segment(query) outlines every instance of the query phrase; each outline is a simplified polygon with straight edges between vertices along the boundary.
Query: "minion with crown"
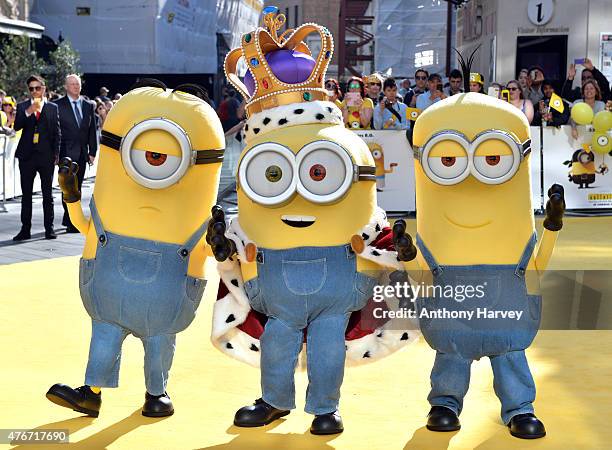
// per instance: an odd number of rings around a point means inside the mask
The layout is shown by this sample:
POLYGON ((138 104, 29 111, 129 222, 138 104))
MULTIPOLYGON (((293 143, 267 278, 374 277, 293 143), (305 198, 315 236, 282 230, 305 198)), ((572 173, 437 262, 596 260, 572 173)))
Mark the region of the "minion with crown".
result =
MULTIPOLYGON (((548 265, 562 222, 565 205, 562 186, 554 185, 550 188, 543 234, 538 247, 531 200, 530 155, 530 128, 525 116, 506 102, 487 96, 471 92, 453 96, 430 107, 418 117, 414 130, 418 256, 406 265, 413 276, 431 287, 422 298, 417 299, 417 311, 423 335, 436 354, 431 376, 430 405, 427 428, 433 431, 455 431, 460 429, 459 417, 470 382, 471 362, 487 356, 492 366, 495 392, 501 403, 501 418, 513 436, 526 439, 542 438, 546 433, 544 425, 534 414, 535 386, 525 353, 538 331, 541 309, 539 278, 548 265), (443 294, 449 287, 453 295, 443 294)), ((460 58, 465 80, 469 79, 469 65, 460 58)))
POLYGON ((238 216, 226 227, 222 211, 214 211, 210 242, 219 266, 222 284, 213 314, 212 342, 221 351, 234 358, 260 367, 262 396, 253 404, 242 408, 235 413, 234 424, 241 427, 263 426, 289 414, 295 407, 294 371, 305 357, 309 380, 305 410, 315 416, 310 431, 314 434, 334 434, 344 431, 338 407, 346 360, 356 364, 366 363, 387 355, 415 339, 418 333, 412 330, 398 330, 386 323, 367 328, 360 320, 359 314, 366 314, 377 273, 384 267, 401 268, 400 259, 409 259, 412 242, 407 243, 401 224, 391 231, 384 213, 376 204, 376 167, 367 145, 358 137, 344 127, 340 110, 326 99, 323 82, 333 49, 332 37, 327 29, 315 24, 306 24, 278 35, 285 19, 274 6, 264 9, 264 26, 242 36, 241 48, 230 51, 225 60, 226 76, 247 100, 246 146, 240 158, 237 171, 238 216), (321 38, 321 52, 313 57, 303 39, 313 32, 321 38), (243 84, 234 71, 240 56, 245 58, 249 69, 243 84))

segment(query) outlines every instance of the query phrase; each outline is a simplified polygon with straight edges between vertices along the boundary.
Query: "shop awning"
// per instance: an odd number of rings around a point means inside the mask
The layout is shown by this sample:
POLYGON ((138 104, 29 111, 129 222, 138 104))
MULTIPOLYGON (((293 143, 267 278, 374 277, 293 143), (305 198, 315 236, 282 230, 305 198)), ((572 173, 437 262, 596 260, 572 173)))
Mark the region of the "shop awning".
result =
POLYGON ((43 33, 45 29, 44 27, 35 23, 26 21, 9 19, 5 17, 0 17, 0 33, 7 34, 19 35, 23 35, 34 38, 41 38, 43 33))

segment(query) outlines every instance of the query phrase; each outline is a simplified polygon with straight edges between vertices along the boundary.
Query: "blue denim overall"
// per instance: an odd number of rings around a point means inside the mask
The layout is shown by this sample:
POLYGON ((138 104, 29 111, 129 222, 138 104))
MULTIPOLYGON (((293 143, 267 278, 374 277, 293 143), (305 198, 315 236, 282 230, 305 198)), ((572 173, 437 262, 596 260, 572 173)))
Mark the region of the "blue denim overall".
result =
POLYGON ((129 333, 141 339, 145 352, 144 370, 147 392, 153 395, 162 395, 165 391, 175 347, 175 334, 185 329, 193 321, 207 281, 187 275, 189 255, 206 231, 208 221, 201 225, 183 246, 123 236, 105 231, 92 197, 90 207, 92 220, 98 237, 95 259, 81 259, 79 276, 81 297, 86 310, 92 319, 92 332, 85 384, 102 387, 117 387, 122 343, 129 333))
POLYGON ((535 398, 535 385, 523 350, 530 345, 538 331, 541 314, 541 295, 528 295, 525 280, 525 273, 536 243, 535 232, 527 244, 518 263, 514 265, 486 265, 440 266, 418 235, 417 244, 433 275, 433 286, 483 286, 483 298, 466 298, 462 301, 441 297, 438 291, 434 297, 419 298, 416 302, 423 335, 431 347, 437 351, 431 375, 431 391, 428 398, 431 405, 448 407, 459 415, 462 409, 463 399, 469 387, 471 362, 485 356, 490 357, 494 378, 494 390, 501 402, 501 418, 507 424, 514 415, 533 412, 533 402, 535 398), (455 312, 474 311, 472 320, 464 318, 425 318, 421 316, 423 308, 432 311, 443 309, 455 312), (522 310, 521 320, 479 317, 475 315, 482 307, 493 311, 522 310))
POLYGON ((343 380, 346 351, 345 344, 345 332, 351 312, 362 309, 371 295, 376 280, 356 271, 356 256, 349 245, 324 247, 302 247, 279 250, 260 248, 257 255, 258 276, 244 284, 252 308, 268 316, 264 332, 261 337, 261 376, 262 398, 268 403, 279 409, 288 410, 295 408, 294 372, 304 337, 303 331, 307 328, 307 367, 309 383, 307 391, 305 412, 318 415, 332 412, 338 409, 341 385, 343 380))

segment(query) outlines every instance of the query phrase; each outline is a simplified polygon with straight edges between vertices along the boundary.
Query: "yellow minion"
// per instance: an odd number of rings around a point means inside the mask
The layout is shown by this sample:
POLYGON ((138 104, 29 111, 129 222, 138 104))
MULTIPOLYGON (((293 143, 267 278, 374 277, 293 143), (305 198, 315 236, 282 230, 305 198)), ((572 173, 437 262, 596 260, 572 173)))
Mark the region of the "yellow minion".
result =
POLYGON ((512 435, 521 438, 538 438, 545 435, 544 425, 534 414, 535 386, 524 351, 531 343, 538 330, 541 306, 538 278, 545 270, 554 248, 565 207, 562 187, 556 184, 550 189, 543 235, 539 247, 536 243, 530 180, 530 127, 524 115, 507 103, 488 96, 467 93, 453 96, 430 107, 417 119, 414 131, 418 255, 415 261, 406 265, 415 278, 425 282, 430 290, 416 302, 423 335, 436 353, 428 399, 432 407, 428 417, 427 428, 434 431, 451 431, 460 429, 459 416, 469 384, 471 362, 485 356, 490 358, 494 376, 495 391, 502 404, 501 415, 512 435))
POLYGON ((372 142, 367 144, 374 159, 376 170, 375 174, 377 191, 382 192, 384 189, 386 184, 385 181, 385 175, 389 174, 394 172, 394 168, 399 164, 395 163, 389 163, 389 169, 385 169, 385 160, 383 147, 375 142, 372 142))
POLYGON ((314 434, 331 434, 343 432, 343 422, 337 411, 346 358, 362 364, 390 353, 415 337, 412 331, 394 331, 383 325, 377 332, 352 336, 347 327, 352 313, 366 307, 376 280, 373 272, 386 265, 399 267, 397 252, 368 247, 388 226, 384 213, 376 206, 375 165, 366 143, 344 127, 341 113, 333 103, 327 102, 321 81, 331 58, 332 38, 328 30, 315 24, 306 24, 279 37, 277 31, 285 21, 274 7, 264 9, 266 26, 242 37, 242 47, 229 53, 225 65, 228 78, 247 99, 246 147, 241 156, 237 172, 238 216, 231 223, 225 234, 234 243, 238 260, 231 258, 219 265, 221 277, 229 292, 215 304, 212 338, 214 345, 226 354, 261 367, 262 397, 252 405, 243 407, 235 415, 234 424, 243 427, 263 426, 288 414, 295 406, 294 372, 305 340, 309 381, 305 411, 315 415, 310 431, 314 434), (312 32, 321 37, 321 51, 315 60, 302 40, 312 32), (236 62, 242 55, 246 56, 252 78, 248 75, 244 84, 235 76, 236 62), (280 79, 297 79, 297 84, 282 83, 280 79))
POLYGON ((194 85, 183 85, 171 90, 157 80, 143 80, 116 104, 106 119, 102 133, 100 158, 94 191, 90 206, 91 218, 86 219, 81 208, 76 174, 78 167, 67 158, 60 164, 60 183, 72 222, 87 238, 80 263, 79 284, 83 305, 92 319, 92 335, 84 386, 75 389, 63 384, 56 384, 47 392, 47 398, 57 404, 94 417, 98 416, 101 404, 100 387, 117 387, 122 343, 129 333, 142 340, 145 351, 144 361, 146 392, 142 415, 153 417, 173 415, 174 409, 166 388, 175 346, 175 336, 193 321, 205 287, 204 262, 208 253, 204 240, 210 210, 216 199, 224 146, 223 130, 214 110, 203 100, 201 88, 194 85))

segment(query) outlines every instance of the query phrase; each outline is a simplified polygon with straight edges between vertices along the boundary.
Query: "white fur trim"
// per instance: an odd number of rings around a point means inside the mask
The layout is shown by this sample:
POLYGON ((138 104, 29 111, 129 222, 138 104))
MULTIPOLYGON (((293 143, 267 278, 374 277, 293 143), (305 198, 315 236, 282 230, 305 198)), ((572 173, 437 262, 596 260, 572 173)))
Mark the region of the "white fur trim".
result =
MULTIPOLYGON (((246 319, 251 309, 244 288, 244 284, 240 268, 240 260, 245 260, 244 248, 250 241, 240 226, 235 218, 228 227, 227 236, 235 242, 239 257, 217 264, 221 279, 229 290, 227 295, 215 302, 213 313, 213 323, 211 337, 213 345, 225 354, 255 367, 259 367, 260 349, 259 340, 252 337, 238 328, 246 319)), ((420 335, 416 321, 409 321, 410 329, 399 329, 398 324, 391 320, 373 333, 347 342, 347 366, 362 365, 382 358, 417 340, 420 335)), ((396 268, 401 267, 393 251, 378 250, 379 254, 372 254, 372 243, 383 229, 389 225, 384 211, 378 207, 369 223, 361 230, 366 246, 361 256, 376 262, 381 265, 396 268)), ((302 351, 297 365, 303 370, 306 366, 306 352, 302 351)), ((397 299, 391 298, 387 302, 390 309, 397 309, 397 299)))
POLYGON ((314 101, 310 102, 296 103, 276 107, 251 115, 246 122, 244 129, 244 135, 247 141, 251 138, 264 134, 267 132, 281 128, 297 125, 313 123, 325 123, 339 125, 343 125, 342 113, 334 103, 326 101, 314 101))

